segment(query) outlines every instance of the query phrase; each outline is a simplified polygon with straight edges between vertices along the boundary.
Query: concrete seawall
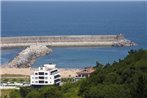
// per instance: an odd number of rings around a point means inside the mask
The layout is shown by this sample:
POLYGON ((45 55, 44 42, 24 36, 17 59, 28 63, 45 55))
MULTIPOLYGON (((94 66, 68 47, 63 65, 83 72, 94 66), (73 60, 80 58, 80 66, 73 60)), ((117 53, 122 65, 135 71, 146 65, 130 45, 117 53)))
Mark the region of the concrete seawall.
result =
POLYGON ((125 40, 124 36, 120 34, 121 35, 78 35, 62 36, 31 36, 15 37, 1 37, 1 41, 0 46, 2 48, 6 48, 23 47, 27 47, 33 45, 44 45, 50 47, 69 47, 76 46, 74 47, 83 46, 113 46, 114 44, 118 44, 120 41, 125 40))

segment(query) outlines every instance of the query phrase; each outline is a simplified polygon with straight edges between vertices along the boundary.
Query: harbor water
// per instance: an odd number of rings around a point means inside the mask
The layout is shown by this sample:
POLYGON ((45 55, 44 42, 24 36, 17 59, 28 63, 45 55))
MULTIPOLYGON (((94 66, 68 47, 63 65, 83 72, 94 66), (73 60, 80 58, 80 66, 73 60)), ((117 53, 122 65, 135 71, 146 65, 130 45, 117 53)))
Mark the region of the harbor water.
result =
MULTIPOLYGON (((128 53, 129 49, 141 49, 139 48, 147 49, 147 2, 144 1, 140 2, 17 2, 19 1, 13 2, 8 1, 6 2, 2 1, 2 5, 1 24, 2 22, 1 29, 2 29, 1 34, 2 37, 17 36, 38 36, 61 35, 91 35, 116 34, 123 33, 127 39, 131 40, 137 43, 137 46, 127 47, 74 47, 58 48, 54 48, 51 54, 38 58, 33 66, 33 67, 37 67, 45 63, 53 63, 57 64, 57 67, 64 68, 82 68, 88 66, 95 66, 97 60, 98 61, 104 64, 108 63, 112 63, 119 60, 124 58, 128 53)), ((17 54, 23 50, 18 48, 16 49, 6 49, 1 51, 1 64, 6 64, 14 58, 17 54)))

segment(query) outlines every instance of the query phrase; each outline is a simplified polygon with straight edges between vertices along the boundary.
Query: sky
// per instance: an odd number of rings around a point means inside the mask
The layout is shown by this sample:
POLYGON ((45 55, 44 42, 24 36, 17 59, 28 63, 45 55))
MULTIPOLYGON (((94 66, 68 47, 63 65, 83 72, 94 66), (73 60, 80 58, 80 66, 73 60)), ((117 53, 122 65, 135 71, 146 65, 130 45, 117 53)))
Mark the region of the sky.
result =
POLYGON ((4 1, 147 1, 147 0, 1 0, 4 1))

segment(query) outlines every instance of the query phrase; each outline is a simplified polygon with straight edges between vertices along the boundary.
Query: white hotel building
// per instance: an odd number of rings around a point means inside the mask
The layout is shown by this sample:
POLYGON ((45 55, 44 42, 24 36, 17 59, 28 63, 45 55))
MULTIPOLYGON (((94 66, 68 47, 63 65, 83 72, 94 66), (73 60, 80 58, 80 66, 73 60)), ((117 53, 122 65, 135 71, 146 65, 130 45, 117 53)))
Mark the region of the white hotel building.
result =
POLYGON ((39 85, 37 86, 48 85, 55 85, 53 84, 58 85, 60 85, 61 81, 61 78, 59 70, 57 69, 55 64, 44 64, 43 66, 38 68, 38 70, 34 71, 34 72, 30 77, 30 84, 34 86, 37 85, 35 86, 39 85))

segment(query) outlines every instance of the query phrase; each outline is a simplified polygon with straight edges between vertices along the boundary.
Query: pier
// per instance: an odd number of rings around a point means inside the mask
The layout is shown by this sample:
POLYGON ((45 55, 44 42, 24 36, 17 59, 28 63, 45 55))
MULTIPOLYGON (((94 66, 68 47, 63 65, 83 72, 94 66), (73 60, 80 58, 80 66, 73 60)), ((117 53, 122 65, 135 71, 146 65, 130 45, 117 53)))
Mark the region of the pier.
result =
POLYGON ((11 48, 24 47, 28 47, 32 45, 44 45, 48 47, 74 47, 85 46, 83 47, 90 46, 110 46, 119 45, 121 41, 122 44, 123 43, 125 43, 121 45, 126 46, 133 45, 129 42, 125 42, 126 39, 125 38, 122 34, 118 35, 72 35, 66 36, 68 35, 62 36, 26 36, 10 37, 1 37, 1 41, 0 46, 2 48, 11 48))

